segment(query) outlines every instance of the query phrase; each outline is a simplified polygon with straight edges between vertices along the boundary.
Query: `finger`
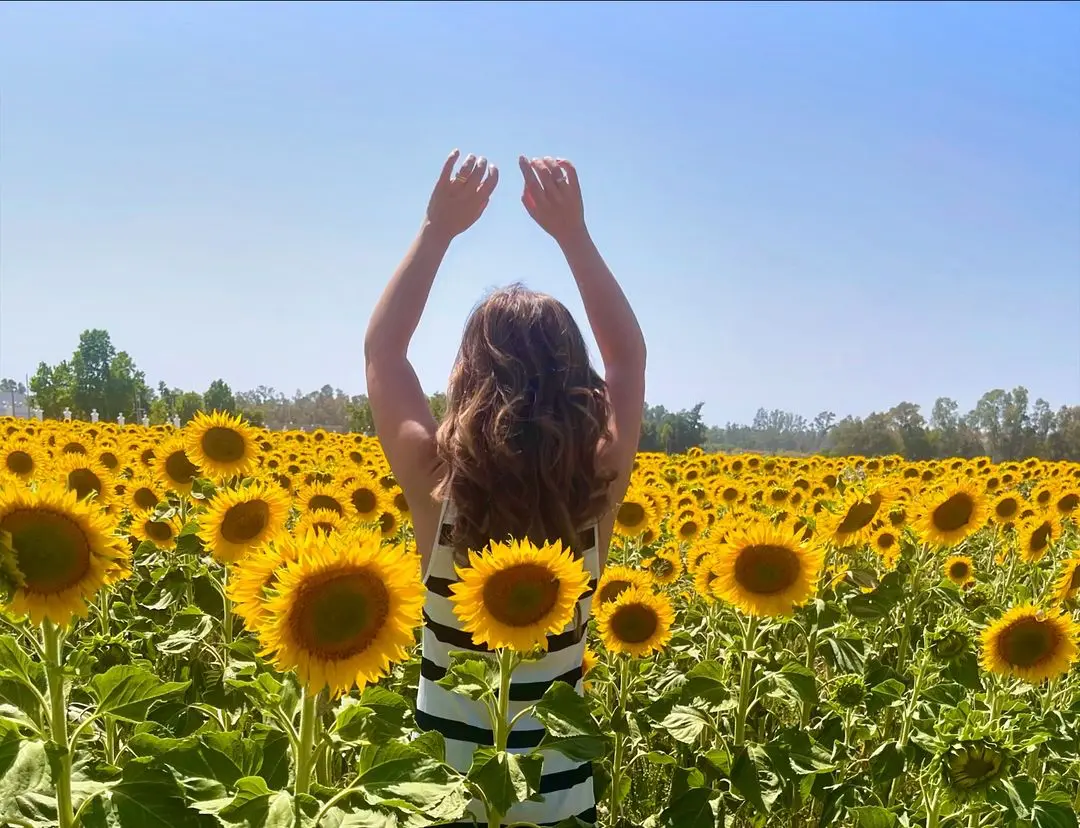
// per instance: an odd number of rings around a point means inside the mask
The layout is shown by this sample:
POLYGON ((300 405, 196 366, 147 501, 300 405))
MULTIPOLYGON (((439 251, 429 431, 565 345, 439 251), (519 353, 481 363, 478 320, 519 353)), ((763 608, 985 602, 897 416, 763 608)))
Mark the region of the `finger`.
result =
POLYGON ((555 188, 556 187, 553 170, 548 165, 546 159, 537 158, 533 159, 532 166, 536 171, 537 177, 545 193, 550 197, 556 197, 555 188))
POLYGON ((558 167, 553 159, 549 157, 540 160, 541 166, 541 181, 550 198, 557 202, 561 202, 564 196, 565 179, 562 172, 558 167))
POLYGON ((499 172, 497 166, 493 165, 488 168, 487 177, 480 186, 477 193, 486 200, 490 198, 498 183, 499 177, 499 172))
POLYGON ((470 173, 465 187, 467 192, 475 192, 483 181, 489 163, 485 157, 480 157, 470 173))
POLYGON ((458 149, 454 149, 449 155, 444 163, 440 176, 437 182, 437 186, 442 186, 449 183, 453 169, 460 154, 458 149))
POLYGON ((470 176, 474 171, 477 159, 474 154, 469 154, 465 159, 456 176, 453 181, 463 183, 467 182, 470 176))
POLYGON ((576 169, 570 160, 563 159, 557 159, 556 163, 566 176, 567 181, 572 188, 579 190, 580 186, 576 169))
POLYGON ((535 209, 539 204, 546 203, 546 199, 539 181, 535 170, 530 162, 523 156, 519 156, 519 165, 524 179, 525 193, 531 196, 533 207, 529 209, 535 209))

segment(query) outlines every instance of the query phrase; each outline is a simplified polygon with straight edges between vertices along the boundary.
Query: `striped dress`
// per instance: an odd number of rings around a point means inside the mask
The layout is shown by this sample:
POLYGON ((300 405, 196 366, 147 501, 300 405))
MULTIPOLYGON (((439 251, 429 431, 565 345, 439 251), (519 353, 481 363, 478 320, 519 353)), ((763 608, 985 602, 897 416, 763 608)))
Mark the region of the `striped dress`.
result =
MULTIPOLYGON (((448 672, 451 651, 466 650, 488 652, 485 647, 475 645, 453 612, 451 585, 458 580, 454 568, 454 550, 449 544, 454 518, 453 504, 444 504, 437 537, 424 579, 426 592, 422 638, 422 658, 416 717, 418 727, 439 732, 445 738, 447 762, 461 772, 468 772, 474 748, 495 743, 486 706, 449 691, 435 684, 448 672)), ((594 523, 582 532, 583 561, 590 576, 589 589, 579 601, 579 627, 575 629, 573 619, 562 634, 548 636, 549 651, 540 660, 523 663, 514 670, 510 692, 510 716, 541 698, 553 681, 562 680, 583 693, 582 674, 586 627, 599 572, 598 532, 594 523)), ((517 803, 504 818, 504 825, 519 821, 552 826, 574 815, 588 824, 597 822, 591 762, 579 763, 555 752, 545 751, 540 790, 544 801, 517 803)), ((539 744, 545 731, 533 716, 522 717, 508 737, 508 750, 513 753, 525 752, 539 744)), ((486 824, 483 805, 474 799, 464 821, 452 825, 461 827, 486 824)))

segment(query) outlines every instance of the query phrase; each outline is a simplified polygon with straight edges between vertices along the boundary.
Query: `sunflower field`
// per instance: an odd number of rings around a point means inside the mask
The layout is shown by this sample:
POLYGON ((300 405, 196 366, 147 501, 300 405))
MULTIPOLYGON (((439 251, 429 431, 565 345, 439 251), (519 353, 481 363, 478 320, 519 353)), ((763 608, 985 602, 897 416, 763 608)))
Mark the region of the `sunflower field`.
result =
POLYGON ((477 750, 467 773, 448 764, 442 735, 417 727, 415 709, 424 590, 407 504, 374 437, 323 432, 269 432, 216 412, 199 415, 183 429, 0 418, 0 825, 33 827, 418 828, 429 825, 500 825, 513 804, 539 799, 542 766, 555 754, 592 764, 599 825, 655 828, 825 827, 1077 828, 1080 805, 1080 464, 1034 460, 1002 464, 983 458, 911 463, 897 457, 853 458, 641 454, 618 514, 607 568, 596 582, 568 550, 513 540, 472 552, 453 607, 478 648, 456 654, 439 685, 488 706, 495 743, 477 750), (563 626, 586 591, 594 597, 584 662, 569 683, 554 681, 527 710, 545 729, 537 748, 508 748, 510 675, 563 626), (513 586, 514 607, 499 605, 497 579, 513 586))

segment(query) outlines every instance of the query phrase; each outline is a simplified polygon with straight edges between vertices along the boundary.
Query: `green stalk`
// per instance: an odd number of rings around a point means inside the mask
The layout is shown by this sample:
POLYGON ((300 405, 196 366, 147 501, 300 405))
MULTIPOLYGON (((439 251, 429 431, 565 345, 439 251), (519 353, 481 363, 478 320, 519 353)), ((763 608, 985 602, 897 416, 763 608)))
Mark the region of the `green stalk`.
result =
MULTIPOLYGON (((620 816, 621 802, 619 795, 621 784, 625 744, 622 733, 616 732, 612 763, 610 790, 609 818, 612 828, 617 828, 620 816)), ((630 679, 629 673, 630 661, 628 656, 619 656, 619 678, 617 712, 619 718, 624 719, 630 679)))
MULTIPOLYGON (((807 652, 805 662, 807 669, 813 670, 815 665, 818 633, 818 626, 815 624, 807 636, 807 652)), ((812 703, 808 700, 804 700, 802 705, 801 722, 802 727, 805 728, 809 726, 812 713, 812 703)))
POLYGON ((736 748, 743 746, 745 741, 745 728, 752 684, 753 663, 751 654, 754 649, 758 621, 755 616, 750 616, 746 625, 744 636, 738 706, 735 727, 734 744, 736 748))
POLYGON ((54 781, 56 791, 58 828, 74 828, 74 815, 72 795, 72 757, 68 739, 66 702, 59 629, 51 620, 45 619, 42 624, 46 674, 50 705, 49 723, 51 740, 58 754, 57 773, 54 781))
POLYGON ((317 694, 311 693, 309 688, 305 687, 302 702, 300 722, 300 731, 295 760, 296 768, 294 791, 296 795, 309 793, 313 766, 316 720, 316 702, 317 694))
POLYGON ((228 672, 230 646, 233 640, 233 621, 232 604, 228 594, 228 582, 229 566, 225 564, 222 580, 223 616, 223 624, 224 644, 222 656, 223 656, 223 673, 228 672))
MULTIPOLYGON (((505 752, 510 729, 509 714, 509 693, 512 673, 514 668, 514 651, 508 648, 503 648, 498 651, 499 679, 499 689, 492 723, 494 736, 494 747, 497 752, 505 752)), ((485 799, 484 804, 487 817, 487 822, 490 828, 500 828, 504 816, 491 806, 485 799)))

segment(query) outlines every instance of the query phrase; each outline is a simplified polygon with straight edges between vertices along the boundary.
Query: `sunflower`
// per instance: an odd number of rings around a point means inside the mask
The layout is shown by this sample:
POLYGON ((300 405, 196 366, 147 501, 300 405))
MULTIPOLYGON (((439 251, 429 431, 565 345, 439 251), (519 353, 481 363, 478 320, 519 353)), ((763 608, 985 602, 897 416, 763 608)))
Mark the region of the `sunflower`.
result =
POLYGON ((598 660, 597 654, 589 647, 587 645, 583 654, 582 673, 583 677, 588 675, 597 664, 598 660))
POLYGON ((982 632, 982 667, 989 672, 1005 675, 1011 675, 1035 684, 1068 672, 1078 653, 1077 640, 1080 630, 1069 614, 1056 610, 1046 611, 1028 603, 1010 610, 982 632))
POLYGON ((157 477, 165 487, 181 494, 186 494, 190 492, 194 481, 198 475, 199 468, 193 464, 186 453, 183 442, 178 438, 171 438, 154 451, 154 459, 157 477))
POLYGON ((526 540, 511 540, 506 543, 491 542, 484 554, 469 551, 469 566, 455 568, 460 580, 452 585, 454 612, 477 646, 486 644, 489 649, 508 648, 525 653, 537 648, 547 650, 547 635, 561 633, 574 616, 578 600, 586 589, 589 578, 580 559, 576 559, 559 541, 538 547, 526 540))
POLYGON ((841 546, 854 545, 864 540, 872 530, 872 526, 885 500, 885 493, 879 489, 864 495, 852 495, 845 503, 843 510, 834 518, 828 533, 836 545, 841 546))
POLYGON ((382 546, 373 532, 326 535, 311 532, 296 540, 296 556, 276 570, 276 592, 266 601, 257 631, 265 656, 271 656, 278 670, 292 670, 312 694, 327 687, 335 698, 347 692, 355 685, 361 688, 385 675, 393 662, 404 660, 415 641, 415 629, 420 622, 425 593, 416 558, 405 554, 402 546, 382 546))
POLYGON ((127 573, 125 545, 117 543, 115 521, 60 483, 50 482, 34 490, 13 486, 0 493, 0 539, 13 553, 19 582, 9 604, 10 613, 18 616, 27 615, 35 625, 47 619, 58 625, 66 625, 74 616, 86 614, 87 603, 101 587, 127 573))
POLYGON ((631 588, 624 591, 613 601, 602 604, 597 614, 598 628, 604 645, 610 652, 637 657, 643 657, 661 649, 671 640, 674 612, 667 597, 639 588, 631 588))
POLYGON ((1073 514, 1080 506, 1080 490, 1074 489, 1064 489, 1059 491, 1053 501, 1053 507, 1059 515, 1064 516, 1073 514))
POLYGON ((633 485, 628 488, 616 512, 614 530, 617 534, 627 537, 637 537, 644 533, 646 529, 656 523, 657 517, 655 506, 643 488, 633 485))
POLYGON ((331 509, 318 509, 313 511, 305 512, 299 518, 293 531, 295 535, 300 536, 310 530, 327 534, 344 530, 350 525, 350 521, 331 509))
POLYGON ((284 528, 289 506, 287 496, 275 485, 258 481, 238 489, 220 489, 212 498, 206 513, 201 517, 199 537, 221 563, 233 563, 250 549, 270 539, 284 528))
POLYGON ((943 567, 945 576, 951 581, 958 586, 963 587, 974 582, 974 564, 973 559, 969 556, 954 555, 948 558, 945 562, 943 567))
POLYGON ((39 446, 28 440, 20 440, 9 443, 0 448, 0 480, 6 475, 21 481, 29 481, 43 470, 47 458, 39 446))
POLYGON ((1011 755, 999 745, 986 739, 962 741, 950 747, 941 758, 942 777, 945 783, 955 795, 962 799, 985 790, 1001 779, 1008 773, 1011 762, 1011 755))
POLYGON ((1060 536, 1060 528, 1055 522, 1047 518, 1033 518, 1018 525, 1015 530, 1015 538, 1022 560, 1029 563, 1037 562, 1045 556, 1052 542, 1060 536))
POLYGON ((998 497, 992 505, 990 513, 993 520, 998 523, 1006 523, 1015 519, 1021 508, 1022 501, 1018 495, 1014 493, 1007 493, 998 497))
POLYGON ((695 592, 708 603, 712 603, 715 599, 714 582, 717 576, 718 552, 712 549, 698 564, 694 571, 693 578, 695 592))
POLYGON ((345 490, 341 487, 332 483, 320 482, 316 481, 301 488, 296 497, 296 504, 302 511, 307 512, 319 510, 331 510, 343 517, 346 513, 346 505, 348 501, 348 496, 345 490))
POLYGON ((149 542, 164 550, 170 550, 175 547, 177 538, 182 527, 176 517, 162 519, 157 517, 152 509, 135 513, 129 530, 132 536, 140 542, 149 542))
POLYGON ((386 496, 378 482, 374 477, 366 473, 362 473, 344 487, 345 496, 356 516, 361 522, 371 522, 377 520, 387 506, 386 496))
POLYGON ((681 575, 683 571, 683 562, 678 546, 669 544, 658 551, 652 561, 649 570, 654 582, 659 585, 668 585, 675 582, 681 575))
POLYGON ((147 476, 141 476, 131 479, 128 483, 125 493, 130 511, 135 512, 154 509, 161 502, 162 496, 161 488, 157 481, 147 476))
POLYGON ((952 546, 978 530, 986 523, 987 509, 984 497, 973 484, 963 481, 956 481, 928 493, 920 503, 921 513, 915 528, 920 538, 929 543, 945 546, 952 546))
POLYGON ((289 561, 295 561, 307 537, 307 533, 296 535, 281 533, 270 541, 254 549, 234 564, 228 581, 227 592, 233 603, 233 610, 245 623, 249 630, 257 630, 264 618, 266 602, 274 595, 279 570, 289 561))
POLYGON ((1077 596, 1080 591, 1080 556, 1076 556, 1063 562, 1061 572, 1054 586, 1054 598, 1059 602, 1067 601, 1077 596))
POLYGON ((717 577, 714 583, 714 593, 746 613, 766 616, 791 615, 794 607, 807 601, 815 592, 823 564, 823 550, 798 539, 782 528, 763 521, 751 526, 734 531, 717 554, 717 577))
POLYGON ((698 509, 688 509, 682 511, 676 518, 672 527, 672 532, 677 540, 689 543, 699 536, 708 524, 703 514, 698 509))
POLYGON ((107 468, 87 455, 69 454, 61 457, 53 467, 52 474, 57 480, 62 480, 69 490, 75 492, 80 501, 93 496, 98 506, 108 503, 113 494, 113 477, 107 468))
POLYGON ((258 448, 255 441, 255 430, 243 422, 240 416, 216 411, 208 415, 203 412, 197 413, 184 429, 184 447, 188 458, 208 476, 218 480, 247 473, 256 464, 258 448))
POLYGON ((602 604, 612 601, 628 588, 635 587, 646 589, 650 589, 650 580, 648 574, 642 571, 625 566, 613 565, 607 567, 599 581, 596 593, 596 601, 602 604))

